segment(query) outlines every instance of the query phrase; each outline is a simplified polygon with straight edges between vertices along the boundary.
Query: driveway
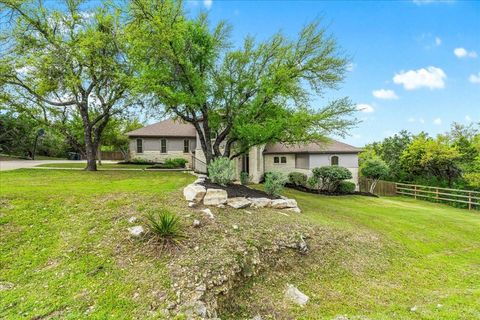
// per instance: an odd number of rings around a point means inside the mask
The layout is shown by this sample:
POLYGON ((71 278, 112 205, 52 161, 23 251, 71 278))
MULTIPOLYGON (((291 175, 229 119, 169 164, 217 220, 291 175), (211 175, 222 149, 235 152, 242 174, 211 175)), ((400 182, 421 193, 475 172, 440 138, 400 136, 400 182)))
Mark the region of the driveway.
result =
MULTIPOLYGON (((17 169, 26 168, 30 168, 34 167, 38 165, 52 163, 86 163, 86 161, 64 160, 10 160, 8 161, 0 161, 0 171, 14 170, 17 169)), ((105 161, 104 159, 103 163, 115 163, 118 161, 105 161)))

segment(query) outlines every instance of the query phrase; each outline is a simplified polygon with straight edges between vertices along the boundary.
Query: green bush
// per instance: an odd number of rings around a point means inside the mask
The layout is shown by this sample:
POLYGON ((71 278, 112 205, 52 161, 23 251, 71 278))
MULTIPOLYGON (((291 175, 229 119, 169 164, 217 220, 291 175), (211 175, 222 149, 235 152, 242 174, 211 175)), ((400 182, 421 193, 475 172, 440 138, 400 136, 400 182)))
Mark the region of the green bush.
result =
POLYGON ((307 184, 307 175, 303 173, 297 172, 291 172, 290 174, 289 172, 288 178, 290 183, 293 184, 297 186, 306 186, 307 184))
POLYGON ((338 186, 337 188, 337 192, 345 194, 349 194, 354 192, 356 187, 355 183, 348 181, 341 181, 338 186))
POLYGON ((184 237, 182 230, 182 226, 179 219, 177 215, 167 210, 162 210, 156 214, 150 213, 152 214, 147 215, 150 230, 156 235, 160 237, 162 240, 172 242, 177 242, 184 237))
POLYGON ((149 160, 138 158, 134 158, 129 161, 121 162, 118 163, 121 164, 129 164, 146 165, 152 165, 156 163, 154 162, 149 160))
POLYGON ((162 165, 166 168, 185 168, 186 165, 188 161, 186 159, 182 158, 168 158, 164 161, 166 162, 162 165))
POLYGON ((320 187, 320 182, 317 176, 312 176, 307 179, 307 181, 306 186, 311 189, 319 189, 320 187))
POLYGON ((277 197, 280 196, 281 193, 285 184, 288 180, 287 176, 284 174, 280 172, 269 172, 265 174, 265 181, 264 186, 265 192, 269 195, 277 197))
POLYGON ((334 192, 337 188, 339 184, 342 180, 347 180, 352 178, 351 172, 347 169, 343 167, 339 166, 325 166, 321 167, 312 169, 313 176, 319 181, 319 187, 324 190, 331 192, 334 192))
POLYGON ((246 185, 248 184, 250 180, 250 176, 249 176, 248 172, 242 171, 240 174, 240 181, 242 185, 246 185))
POLYGON ((233 182, 235 178, 235 167, 233 161, 225 157, 220 157, 211 161, 211 162, 208 166, 208 175, 211 181, 218 184, 222 185, 226 185, 233 182))

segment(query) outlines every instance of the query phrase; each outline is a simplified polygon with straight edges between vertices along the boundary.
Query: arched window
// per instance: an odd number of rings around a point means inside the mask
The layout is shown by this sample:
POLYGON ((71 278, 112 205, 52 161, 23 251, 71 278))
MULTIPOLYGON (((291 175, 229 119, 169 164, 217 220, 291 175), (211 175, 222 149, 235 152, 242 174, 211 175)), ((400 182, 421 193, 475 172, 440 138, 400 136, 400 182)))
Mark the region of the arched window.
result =
POLYGON ((339 164, 339 157, 337 156, 332 156, 331 159, 331 165, 334 166, 338 166, 339 164))

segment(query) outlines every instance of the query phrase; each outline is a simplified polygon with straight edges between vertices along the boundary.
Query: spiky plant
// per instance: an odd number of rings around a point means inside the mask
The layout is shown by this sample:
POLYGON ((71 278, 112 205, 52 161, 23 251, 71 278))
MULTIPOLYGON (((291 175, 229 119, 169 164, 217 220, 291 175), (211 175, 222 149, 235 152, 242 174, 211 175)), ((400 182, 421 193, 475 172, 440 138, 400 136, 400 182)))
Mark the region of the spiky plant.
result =
POLYGON ((176 214, 164 209, 156 213, 151 213, 147 215, 149 223, 150 230, 162 240, 165 242, 171 242, 178 243, 183 236, 184 238, 183 229, 179 218, 176 214))

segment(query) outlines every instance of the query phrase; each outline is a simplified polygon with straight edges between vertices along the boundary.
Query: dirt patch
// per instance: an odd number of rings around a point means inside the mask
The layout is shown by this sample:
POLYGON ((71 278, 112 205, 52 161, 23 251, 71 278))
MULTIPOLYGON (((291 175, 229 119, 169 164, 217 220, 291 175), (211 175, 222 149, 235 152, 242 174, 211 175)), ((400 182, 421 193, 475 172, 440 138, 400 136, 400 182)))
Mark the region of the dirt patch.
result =
POLYGON ((229 198, 236 197, 266 198, 271 199, 278 199, 278 197, 274 197, 269 195, 265 192, 260 190, 252 189, 246 186, 239 184, 231 184, 224 186, 214 183, 207 179, 205 182, 199 184, 207 188, 222 189, 227 192, 229 198))

